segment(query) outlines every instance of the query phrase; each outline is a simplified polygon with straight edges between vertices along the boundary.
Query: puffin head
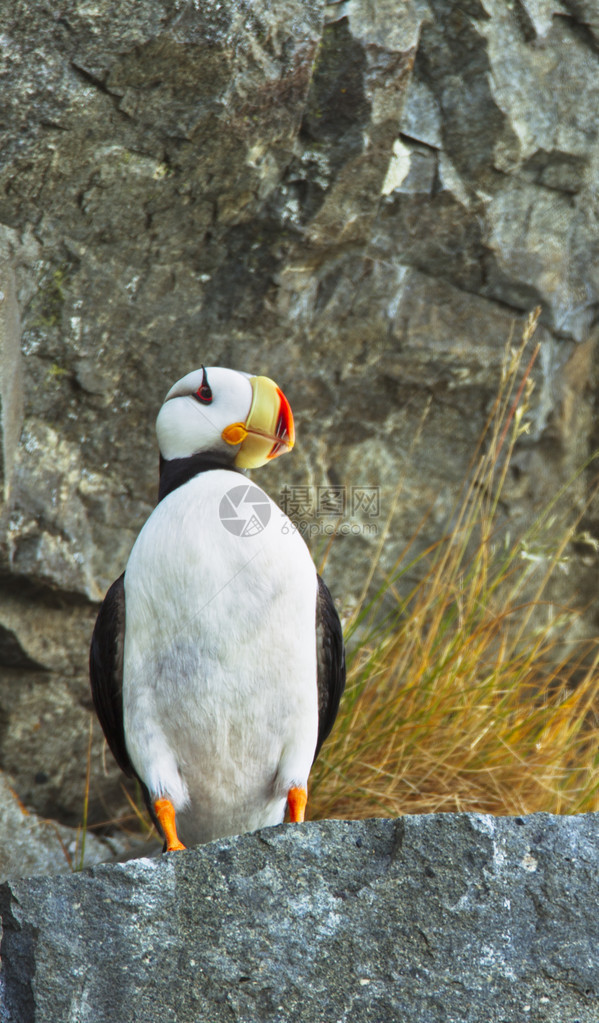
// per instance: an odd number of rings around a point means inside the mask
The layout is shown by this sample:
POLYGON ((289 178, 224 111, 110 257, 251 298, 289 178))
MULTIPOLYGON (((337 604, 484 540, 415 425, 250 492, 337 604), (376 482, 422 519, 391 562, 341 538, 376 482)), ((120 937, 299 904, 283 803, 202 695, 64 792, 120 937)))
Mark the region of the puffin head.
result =
POLYGON ((290 450, 294 443, 294 423, 290 406, 283 393, 270 378, 219 367, 202 367, 183 377, 171 387, 159 412, 156 423, 157 438, 162 456, 167 460, 183 458, 206 452, 221 454, 224 461, 238 468, 255 468, 290 450))

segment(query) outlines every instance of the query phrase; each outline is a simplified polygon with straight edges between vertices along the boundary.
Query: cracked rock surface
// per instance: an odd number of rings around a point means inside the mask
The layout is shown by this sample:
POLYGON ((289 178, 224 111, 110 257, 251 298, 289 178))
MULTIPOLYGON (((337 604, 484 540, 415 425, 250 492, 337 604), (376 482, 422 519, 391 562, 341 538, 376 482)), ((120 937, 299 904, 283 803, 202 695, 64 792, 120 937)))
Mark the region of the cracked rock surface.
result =
POLYGON ((545 814, 513 819, 447 814, 361 822, 324 822, 276 828, 151 860, 140 860, 121 866, 101 866, 70 877, 13 881, 0 888, 3 966, 0 976, 1 1023, 31 1023, 35 1020, 90 1023, 262 1021, 409 1023, 566 1023, 595 1023, 599 1010, 599 867, 597 817, 557 818, 545 814))
MULTIPOLYGON (((81 821, 89 715, 86 650, 99 599, 122 568, 156 496, 155 414, 170 384, 199 363, 228 365, 273 376, 285 390, 296 415, 298 440, 294 454, 256 475, 273 496, 304 487, 295 516, 317 552, 325 546, 339 518, 317 502, 330 487, 346 487, 345 532, 333 542, 326 573, 339 605, 348 610, 359 594, 401 481, 382 564, 389 567, 430 510, 419 540, 424 548, 442 533, 497 387, 505 344, 537 303, 543 307, 529 432, 519 445, 500 509, 511 535, 532 519, 596 447, 599 143, 599 26, 594 4, 585 0, 378 0, 283 0, 273 5, 261 0, 160 0, 29 2, 0 0, 1 123, 0 180, 0 761, 28 808, 72 826, 81 821), (379 505, 352 500, 364 488, 378 488, 379 505)), ((591 540, 556 583, 555 600, 587 606, 587 629, 596 631, 597 510, 591 501, 580 524, 591 540)), ((95 729, 89 819, 98 822, 126 811, 118 769, 102 761, 102 737, 95 729)), ((572 513, 585 509, 591 483, 583 473, 568 494, 572 513)))
POLYGON ((151 855, 156 847, 133 848, 121 837, 99 838, 90 833, 84 835, 81 829, 70 828, 49 820, 41 820, 34 814, 30 814, 18 800, 14 788, 4 774, 0 774, 0 883, 9 878, 25 877, 40 874, 54 874, 67 873, 108 860, 120 858, 125 859, 136 855, 151 855))

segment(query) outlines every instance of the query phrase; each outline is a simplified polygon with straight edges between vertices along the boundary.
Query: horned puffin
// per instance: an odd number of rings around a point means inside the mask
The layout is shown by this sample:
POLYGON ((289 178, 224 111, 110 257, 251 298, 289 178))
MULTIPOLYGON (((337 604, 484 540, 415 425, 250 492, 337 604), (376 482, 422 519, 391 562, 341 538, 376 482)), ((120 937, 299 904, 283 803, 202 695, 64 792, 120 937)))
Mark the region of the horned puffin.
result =
POLYGON ((138 535, 124 572, 111 586, 101 606, 91 640, 90 674, 93 703, 109 746, 122 771, 139 779, 148 808, 170 851, 283 822, 287 807, 291 821, 304 821, 310 767, 334 723, 345 682, 345 660, 341 625, 329 591, 318 574, 305 542, 284 513, 243 471, 265 464, 294 447, 294 420, 287 398, 270 378, 219 367, 202 367, 185 375, 169 389, 156 421, 160 468, 158 503, 138 535))

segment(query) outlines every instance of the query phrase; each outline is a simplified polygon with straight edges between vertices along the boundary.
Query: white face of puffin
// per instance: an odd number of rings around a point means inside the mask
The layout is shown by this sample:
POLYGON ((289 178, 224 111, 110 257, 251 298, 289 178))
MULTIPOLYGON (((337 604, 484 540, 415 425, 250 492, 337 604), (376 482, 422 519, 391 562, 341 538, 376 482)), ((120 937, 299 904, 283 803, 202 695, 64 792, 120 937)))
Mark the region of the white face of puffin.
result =
POLYGON ((293 416, 287 399, 271 379, 220 367, 203 367, 182 377, 169 391, 157 417, 156 428, 160 451, 165 459, 184 458, 202 452, 221 452, 238 468, 255 468, 290 450, 295 442, 293 416))

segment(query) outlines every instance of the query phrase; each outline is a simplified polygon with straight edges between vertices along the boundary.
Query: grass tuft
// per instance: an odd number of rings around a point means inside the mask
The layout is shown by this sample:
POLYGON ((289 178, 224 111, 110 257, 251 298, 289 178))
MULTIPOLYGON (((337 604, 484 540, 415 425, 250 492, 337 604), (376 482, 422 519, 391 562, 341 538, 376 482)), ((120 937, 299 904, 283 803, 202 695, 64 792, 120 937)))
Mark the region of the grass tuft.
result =
POLYGON ((519 347, 507 346, 499 390, 446 535, 422 553, 414 554, 415 536, 373 599, 359 607, 348 626, 348 686, 334 730, 313 769, 309 809, 313 818, 334 817, 357 818, 414 813, 467 810, 497 814, 520 814, 536 812, 573 813, 599 809, 599 756, 596 739, 599 690, 599 646, 595 640, 575 640, 580 611, 558 607, 549 598, 549 583, 556 568, 564 563, 580 517, 557 531, 556 522, 568 497, 564 487, 524 535, 511 542, 500 529, 500 499, 514 446, 526 428, 526 414, 532 386, 531 371, 540 347, 533 340, 539 310, 530 316, 519 347))

